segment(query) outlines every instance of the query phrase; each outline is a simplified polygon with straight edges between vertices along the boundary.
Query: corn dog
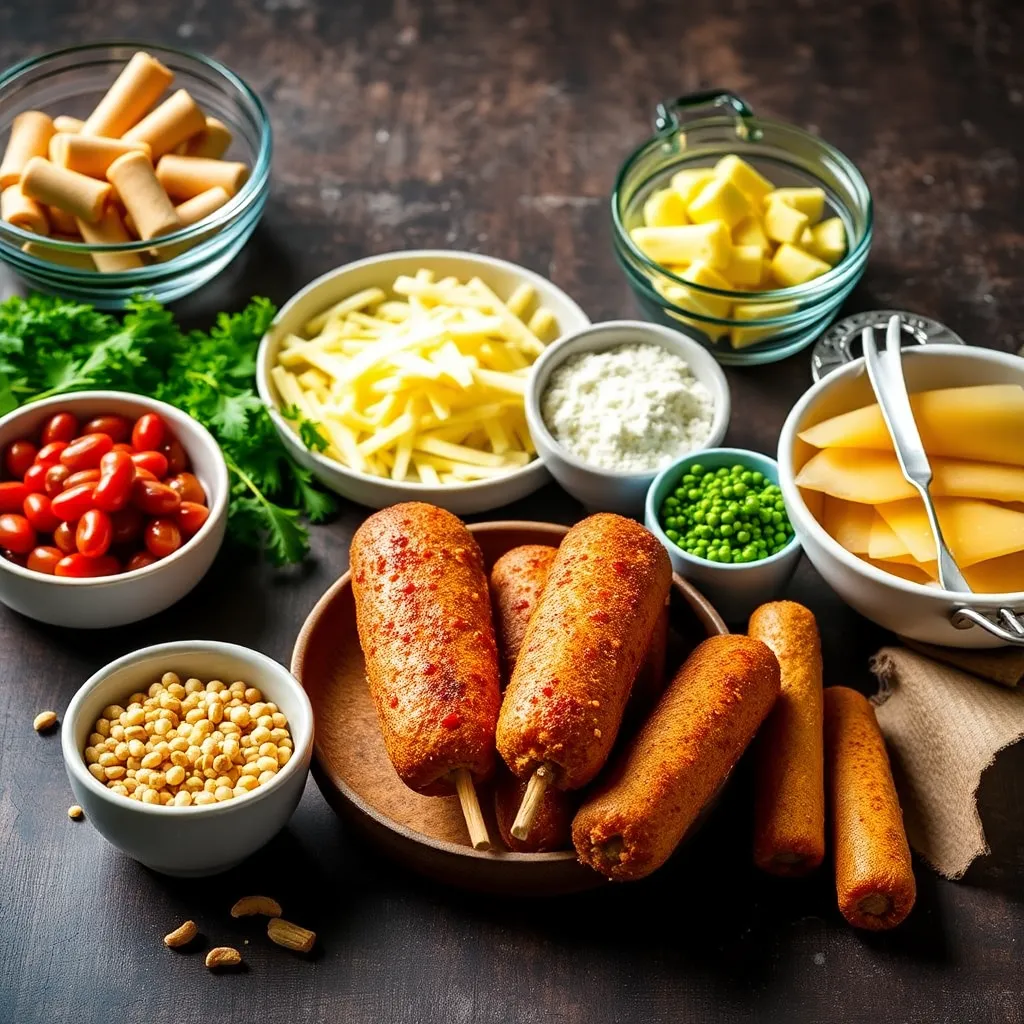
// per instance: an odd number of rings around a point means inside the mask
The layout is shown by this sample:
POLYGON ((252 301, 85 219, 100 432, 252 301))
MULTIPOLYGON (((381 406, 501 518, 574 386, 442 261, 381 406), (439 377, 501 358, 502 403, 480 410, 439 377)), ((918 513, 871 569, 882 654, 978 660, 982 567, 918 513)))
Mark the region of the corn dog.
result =
POLYGON ((830 687, 824 690, 824 728, 826 773, 829 796, 838 903, 841 913, 851 926, 871 930, 885 930, 896 926, 906 918, 915 903, 916 887, 902 815, 884 743, 872 706, 864 696, 847 687, 830 687))
POLYGON ((655 625, 641 664, 631 690, 624 717, 632 727, 643 721, 654 706, 664 690, 666 681, 665 676, 669 622, 669 603, 667 599, 656 620, 655 625))
POLYGON ((546 791, 527 838, 519 839, 512 834, 511 828, 524 796, 528 782, 513 775, 500 767, 495 789, 495 815, 501 837, 508 848, 516 852, 540 852, 566 849, 571 846, 572 794, 549 787, 546 791))
POLYGON ((768 646, 743 635, 725 635, 704 640, 689 656, 630 745, 625 749, 607 779, 584 803, 573 820, 573 841, 580 859, 611 879, 638 879, 650 874, 667 860, 701 811, 727 777, 772 707, 780 688, 779 664, 768 646))
POLYGON ((822 717, 822 662, 818 630, 813 614, 801 605, 787 600, 763 605, 752 614, 748 629, 749 635, 766 643, 777 657, 781 671, 781 693, 756 745, 754 859, 759 868, 777 875, 802 875, 820 865, 824 855, 824 795, 822 717))
POLYGON ((525 635, 527 626, 545 585, 551 565, 558 549, 545 545, 523 545, 507 552, 496 561, 490 573, 489 583, 499 648, 503 666, 503 676, 506 681, 510 678, 525 635))

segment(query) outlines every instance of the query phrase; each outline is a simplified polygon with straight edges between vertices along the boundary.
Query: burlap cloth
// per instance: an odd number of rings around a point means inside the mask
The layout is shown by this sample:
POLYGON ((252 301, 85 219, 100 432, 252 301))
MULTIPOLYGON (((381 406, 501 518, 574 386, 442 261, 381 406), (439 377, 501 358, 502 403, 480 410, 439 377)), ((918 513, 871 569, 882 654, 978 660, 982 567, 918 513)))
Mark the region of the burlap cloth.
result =
POLYGON ((1024 653, 1017 651, 968 652, 911 643, 918 651, 894 647, 882 648, 871 662, 882 688, 874 699, 878 721, 888 745, 910 844, 944 877, 958 880, 976 858, 989 852, 977 806, 977 795, 983 771, 993 764, 999 752, 1024 737, 1024 688, 1016 688, 1024 676, 1024 653))

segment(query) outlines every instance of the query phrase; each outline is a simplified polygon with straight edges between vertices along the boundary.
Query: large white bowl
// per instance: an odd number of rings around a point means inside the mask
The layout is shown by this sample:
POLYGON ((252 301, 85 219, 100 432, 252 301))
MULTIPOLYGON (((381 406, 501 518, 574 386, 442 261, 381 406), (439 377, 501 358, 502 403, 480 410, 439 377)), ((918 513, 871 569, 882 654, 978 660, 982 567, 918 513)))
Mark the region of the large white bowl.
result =
MULTIPOLYGON (((1002 641, 977 624, 959 628, 952 621, 961 607, 992 616, 1002 607, 1024 611, 1024 591, 1001 595, 962 595, 907 581, 878 569, 845 550, 823 529, 807 505, 807 498, 795 484, 795 475, 815 450, 796 436, 803 430, 830 417, 875 402, 862 359, 856 360, 818 381, 795 405, 782 428, 779 445, 780 484, 792 524, 810 561, 835 591, 858 612, 887 629, 919 641, 960 648, 982 648, 1000 646, 1002 641)), ((904 350, 903 360, 909 391, 914 392, 933 388, 1014 382, 1024 385, 1024 359, 984 348, 932 345, 904 350)))
POLYGON ((414 482, 398 482, 353 470, 305 447, 294 428, 279 413, 280 398, 270 376, 282 339, 290 333, 299 333, 311 318, 347 296, 369 287, 388 288, 398 275, 411 275, 423 267, 434 272, 437 278, 453 276, 463 280, 477 275, 503 299, 509 298, 517 286, 525 282, 535 287, 539 303, 554 314, 562 336, 590 323, 585 313, 567 294, 543 277, 513 263, 473 253, 438 250, 413 250, 372 256, 332 270, 311 282, 284 305, 261 342, 257 358, 257 387, 288 452, 331 490, 372 509, 412 500, 428 502, 462 515, 494 509, 522 498, 544 485, 550 479, 540 458, 513 472, 495 479, 435 487, 414 482))
POLYGON ((147 647, 114 661, 93 675, 75 694, 65 714, 61 738, 62 752, 74 797, 88 820, 108 842, 155 871, 175 876, 202 876, 227 870, 264 845, 286 824, 302 795, 312 754, 313 718, 310 702, 303 688, 285 668, 263 654, 244 647, 212 641, 183 641, 147 647), (260 689, 265 699, 274 702, 287 717, 294 753, 272 781, 245 796, 210 805, 182 807, 151 805, 111 792, 88 772, 84 756, 87 739, 103 708, 153 684, 168 670, 177 673, 182 680, 194 676, 205 682, 218 678, 228 685, 238 678, 260 689))
POLYGON ((589 464, 557 442, 546 425, 541 412, 541 401, 552 372, 570 356, 585 352, 599 352, 625 344, 656 344, 686 361, 694 377, 707 388, 715 404, 710 432, 702 445, 688 453, 677 453, 678 457, 720 445, 728 428, 731 404, 728 383, 720 365, 704 346, 676 330, 644 321, 619 320, 584 327, 548 347, 533 366, 528 382, 525 405, 528 427, 539 454, 550 472, 561 486, 591 510, 613 512, 642 518, 647 493, 659 469, 640 473, 608 470, 589 464))
POLYGON ((22 614, 49 624, 80 628, 108 628, 144 619, 171 606, 192 590, 208 570, 223 543, 227 522, 229 483, 225 462, 217 442, 199 422, 168 404, 137 395, 113 391, 89 391, 55 397, 23 406, 0 419, 0 450, 15 439, 36 434, 46 420, 59 411, 70 411, 82 421, 109 412, 134 419, 148 412, 159 413, 184 448, 197 477, 206 492, 210 514, 202 528, 173 554, 147 567, 115 576, 83 579, 47 576, 0 558, 0 602, 22 614))

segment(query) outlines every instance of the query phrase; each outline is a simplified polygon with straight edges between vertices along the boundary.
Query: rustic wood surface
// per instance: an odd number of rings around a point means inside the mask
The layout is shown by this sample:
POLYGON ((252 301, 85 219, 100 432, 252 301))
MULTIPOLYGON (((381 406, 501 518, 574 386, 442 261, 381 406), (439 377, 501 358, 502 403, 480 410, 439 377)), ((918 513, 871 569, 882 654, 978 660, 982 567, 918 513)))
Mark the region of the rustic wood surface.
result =
MULTIPOLYGON (((272 114, 276 139, 272 196, 259 232, 239 263, 180 310, 196 323, 259 292, 281 302, 313 276, 357 256, 415 245, 469 248, 520 261, 568 288, 594 319, 633 314, 632 299, 610 254, 607 197, 618 163, 647 134, 656 101, 705 85, 737 89, 760 112, 811 127, 855 159, 875 192, 877 235, 868 271, 848 309, 903 307, 945 320, 973 343, 1010 350, 1024 343, 1022 168, 1024 164, 1024 7, 1013 0, 905 0, 873 3, 704 0, 492 0, 482 3, 183 0, 179 3, 8 0, 0 8, 0 66, 59 45, 118 37, 182 44, 224 59, 261 93, 272 114)), ((889 936, 856 935, 838 917, 827 871, 806 882, 767 881, 749 868, 749 781, 741 774, 700 836, 666 869, 647 882, 554 902, 500 901, 446 891, 393 868, 348 835, 311 783, 289 828, 241 869, 209 881, 172 881, 119 856, 85 822, 72 824, 58 737, 34 735, 30 721, 41 708, 63 709, 80 682, 109 660, 143 644, 194 636, 249 644, 287 663, 298 627, 317 598, 347 565, 347 540, 366 512, 349 504, 334 524, 314 531, 314 558, 300 569, 275 573, 227 551, 201 586, 177 608, 139 626, 93 634, 55 630, 0 609, 0 1022, 169 1023, 237 1020, 322 1022, 889 1021, 1024 1021, 1022 751, 1011 751, 982 783, 982 809, 993 850, 960 885, 943 882, 918 862, 919 904, 904 927, 889 936), (293 918, 321 935, 316 956, 298 959, 226 915, 235 897, 254 891, 276 895, 293 918), (161 946, 161 935, 190 916, 212 944, 239 943, 248 967, 238 976, 209 977, 199 955, 177 955, 161 946)), ((771 452, 786 411, 809 382, 807 353, 774 366, 729 372, 735 411, 728 442, 771 452)), ((819 614, 829 681, 869 687, 866 660, 885 635, 845 608, 805 563, 790 590, 819 614)), ((501 516, 571 522, 580 508, 551 486, 501 516)))

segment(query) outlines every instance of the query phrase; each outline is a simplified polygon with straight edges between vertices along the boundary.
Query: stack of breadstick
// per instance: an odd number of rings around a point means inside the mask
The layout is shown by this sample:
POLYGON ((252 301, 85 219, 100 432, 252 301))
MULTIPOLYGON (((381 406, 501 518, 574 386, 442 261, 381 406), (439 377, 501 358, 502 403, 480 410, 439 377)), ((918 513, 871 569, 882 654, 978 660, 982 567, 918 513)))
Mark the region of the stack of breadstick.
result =
MULTIPOLYGON (((150 241, 200 222, 228 202, 249 177, 247 165, 221 159, 233 140, 229 130, 220 120, 205 115, 189 93, 181 88, 160 101, 175 75, 151 55, 136 52, 86 120, 28 110, 15 117, 0 167, 0 216, 13 225, 40 236, 95 245, 150 241)), ((140 268, 148 259, 169 259, 183 251, 180 247, 135 252, 67 251, 30 240, 21 247, 32 255, 81 269, 115 272, 140 268)))

